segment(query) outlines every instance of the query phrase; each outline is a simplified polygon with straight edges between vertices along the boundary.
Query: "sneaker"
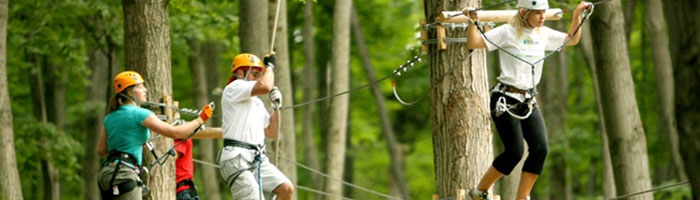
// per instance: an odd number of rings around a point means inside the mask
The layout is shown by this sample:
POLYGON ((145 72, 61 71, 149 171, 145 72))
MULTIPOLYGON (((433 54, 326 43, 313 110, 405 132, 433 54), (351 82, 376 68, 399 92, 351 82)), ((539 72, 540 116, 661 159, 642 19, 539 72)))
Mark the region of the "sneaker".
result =
POLYGON ((475 188, 477 187, 475 187, 468 192, 467 196, 472 200, 490 200, 488 197, 488 192, 484 191, 480 191, 475 188))

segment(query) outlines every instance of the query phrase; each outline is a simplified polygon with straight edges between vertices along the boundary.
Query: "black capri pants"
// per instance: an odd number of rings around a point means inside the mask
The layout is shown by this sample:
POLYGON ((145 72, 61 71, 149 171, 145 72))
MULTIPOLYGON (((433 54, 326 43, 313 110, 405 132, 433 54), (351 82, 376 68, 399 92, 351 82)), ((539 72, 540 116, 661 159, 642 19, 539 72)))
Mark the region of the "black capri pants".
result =
MULTIPOLYGON (((512 117, 509 113, 504 113, 497 117, 495 114, 494 109, 499 98, 504 97, 509 105, 520 103, 518 100, 499 92, 492 92, 490 100, 491 116, 495 124, 499 136, 504 146, 504 152, 497 156, 492 163, 495 169, 508 176, 521 159, 524 153, 524 141, 527 142, 529 155, 526 159, 522 170, 526 172, 537 174, 541 174, 548 151, 548 142, 545 124, 540 110, 534 106, 532 113, 528 118, 522 120, 512 117)), ((528 111, 516 111, 515 113, 519 115, 523 115, 528 111)), ((522 107, 527 107, 524 103, 522 107)))

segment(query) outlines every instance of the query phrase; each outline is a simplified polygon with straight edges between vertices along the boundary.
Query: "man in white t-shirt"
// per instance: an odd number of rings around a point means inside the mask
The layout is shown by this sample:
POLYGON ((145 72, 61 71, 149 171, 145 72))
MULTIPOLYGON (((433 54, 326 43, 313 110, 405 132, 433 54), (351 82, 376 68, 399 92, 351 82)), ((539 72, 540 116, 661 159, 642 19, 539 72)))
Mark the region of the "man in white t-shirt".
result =
MULTIPOLYGON (((517 200, 528 199, 535 182, 542 170, 548 152, 547 135, 544 120, 539 110, 535 105, 535 88, 541 77, 543 65, 542 60, 545 56, 545 51, 556 50, 564 45, 574 45, 578 43, 580 36, 581 15, 583 11, 590 8, 591 4, 586 2, 579 3, 573 13, 572 22, 567 34, 544 26, 545 17, 544 13, 549 8, 547 0, 517 0, 518 13, 507 23, 480 35, 476 25, 469 25, 467 32, 467 47, 471 49, 486 48, 490 51, 499 49, 500 73, 498 77, 498 83, 492 90, 490 106, 493 119, 504 147, 504 152, 497 156, 476 187, 469 191, 468 196, 473 200, 488 200, 488 191, 493 184, 504 175, 509 175, 523 157, 524 141, 528 144, 529 153, 524 163, 516 196, 517 200)), ((478 21, 476 9, 468 7, 462 11, 471 21, 478 21)))
POLYGON ((277 131, 276 112, 269 113, 259 96, 268 94, 275 108, 279 108, 281 100, 281 93, 274 86, 274 76, 275 58, 273 53, 265 57, 265 68, 261 61, 256 55, 246 53, 237 55, 234 59, 231 70, 232 76, 223 91, 221 103, 223 115, 222 120, 222 129, 224 141, 224 147, 219 155, 220 169, 221 174, 228 184, 235 199, 263 199, 263 192, 272 192, 281 200, 292 199, 294 188, 289 179, 276 167, 270 163, 264 151, 265 137, 276 138, 277 131))

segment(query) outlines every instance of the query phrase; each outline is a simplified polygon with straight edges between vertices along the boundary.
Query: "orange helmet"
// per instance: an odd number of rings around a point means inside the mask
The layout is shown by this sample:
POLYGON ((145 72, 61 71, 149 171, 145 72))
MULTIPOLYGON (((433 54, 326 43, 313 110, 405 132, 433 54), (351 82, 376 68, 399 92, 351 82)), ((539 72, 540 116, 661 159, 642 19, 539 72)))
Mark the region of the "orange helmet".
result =
POLYGON ((132 71, 125 71, 116 75, 114 79, 114 89, 116 93, 119 93, 130 86, 142 83, 144 83, 144 80, 140 74, 136 72, 132 71))
POLYGON ((235 57, 232 64, 231 73, 242 67, 256 67, 263 68, 263 64, 261 59, 256 56, 252 54, 246 53, 242 53, 244 54, 240 54, 235 57))

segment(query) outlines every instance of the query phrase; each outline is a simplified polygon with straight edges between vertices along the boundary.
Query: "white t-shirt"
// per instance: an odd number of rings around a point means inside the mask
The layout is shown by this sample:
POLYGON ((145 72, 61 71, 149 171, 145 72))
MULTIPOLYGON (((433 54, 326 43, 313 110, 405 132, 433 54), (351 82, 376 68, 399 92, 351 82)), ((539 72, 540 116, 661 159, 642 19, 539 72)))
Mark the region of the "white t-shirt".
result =
MULTIPOLYGON (((554 50, 563 44, 568 34, 543 26, 538 29, 531 29, 523 28, 522 35, 518 38, 516 29, 508 24, 504 24, 485 33, 484 41, 489 51, 497 50, 497 45, 520 58, 529 62, 529 63, 524 62, 503 51, 499 51, 499 57, 501 73, 497 79, 500 82, 524 90, 533 89, 532 68, 531 64, 541 59, 545 56, 545 51, 550 51, 554 50)), ((539 61, 535 66, 535 85, 538 84, 541 78, 543 66, 543 61, 539 61)))
MULTIPOLYGON (((257 81, 235 80, 225 87, 223 91, 221 103, 223 116, 222 119, 222 130, 224 139, 232 139, 256 145, 260 144, 264 144, 265 138, 265 129, 269 124, 270 115, 261 99, 256 96, 251 96, 251 92, 257 81)), ((221 161, 229 158, 234 157, 242 152, 249 151, 241 148, 235 148, 235 151, 231 152, 226 155, 222 155, 221 161)))

